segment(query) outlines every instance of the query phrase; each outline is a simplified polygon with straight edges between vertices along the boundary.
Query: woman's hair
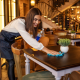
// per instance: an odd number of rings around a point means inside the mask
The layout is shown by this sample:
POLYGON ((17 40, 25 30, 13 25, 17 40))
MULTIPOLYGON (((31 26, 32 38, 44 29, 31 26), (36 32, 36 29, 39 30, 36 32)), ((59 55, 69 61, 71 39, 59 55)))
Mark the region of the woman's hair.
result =
MULTIPOLYGON (((33 27, 33 22, 35 14, 36 15, 42 15, 41 11, 37 8, 34 8, 30 9, 26 17, 25 18, 25 27, 26 31, 29 31, 33 33, 33 37, 35 38, 37 34, 37 31, 38 27, 34 28, 36 27, 33 27)), ((41 27, 42 27, 42 26, 41 25, 41 27)))

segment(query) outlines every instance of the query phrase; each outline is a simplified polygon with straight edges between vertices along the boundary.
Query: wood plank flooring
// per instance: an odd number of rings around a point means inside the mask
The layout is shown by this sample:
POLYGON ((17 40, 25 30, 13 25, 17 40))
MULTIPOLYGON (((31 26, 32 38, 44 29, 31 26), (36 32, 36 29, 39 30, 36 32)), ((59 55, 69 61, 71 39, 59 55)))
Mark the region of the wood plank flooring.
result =
MULTIPOLYGON (((2 70, 2 79, 0 80, 9 80, 8 77, 7 70, 9 69, 5 66, 7 65, 4 65, 1 70, 2 70)), ((25 59, 23 55, 21 57, 21 63, 22 71, 22 75, 25 75, 25 60, 24 62, 25 59)), ((1 64, 5 63, 6 60, 5 59, 1 59, 1 64)), ((17 77, 16 66, 15 68, 15 77, 17 77)), ((31 73, 34 71, 30 70, 30 74, 31 73)))

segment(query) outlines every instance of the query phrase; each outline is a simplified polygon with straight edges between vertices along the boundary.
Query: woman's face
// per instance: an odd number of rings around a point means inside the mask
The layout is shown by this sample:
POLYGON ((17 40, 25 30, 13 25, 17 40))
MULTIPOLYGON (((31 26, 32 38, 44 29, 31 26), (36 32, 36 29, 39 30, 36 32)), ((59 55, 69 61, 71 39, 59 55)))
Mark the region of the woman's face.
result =
POLYGON ((34 18, 33 22, 33 26, 36 27, 40 24, 41 20, 41 16, 39 15, 35 15, 34 18))

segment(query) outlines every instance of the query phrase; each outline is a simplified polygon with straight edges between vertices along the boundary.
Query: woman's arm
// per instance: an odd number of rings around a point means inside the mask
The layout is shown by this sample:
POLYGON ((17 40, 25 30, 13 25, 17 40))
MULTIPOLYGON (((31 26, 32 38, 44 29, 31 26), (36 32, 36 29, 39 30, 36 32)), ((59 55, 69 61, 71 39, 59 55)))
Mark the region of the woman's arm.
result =
POLYGON ((38 50, 40 50, 44 47, 42 43, 38 42, 36 39, 32 38, 30 34, 25 30, 25 26, 24 22, 19 19, 17 19, 15 25, 16 23, 15 27, 18 32, 19 32, 22 37, 29 45, 38 50))
POLYGON ((22 37, 29 45, 38 50, 41 50, 47 53, 54 54, 52 55, 59 54, 58 52, 51 50, 47 49, 49 48, 44 47, 42 43, 39 42, 35 39, 31 37, 29 33, 25 30, 25 25, 19 18, 18 21, 16 23, 15 27, 22 37))
POLYGON ((44 51, 45 52, 53 55, 60 54, 59 52, 52 50, 49 49, 45 47, 43 47, 42 51, 44 51))

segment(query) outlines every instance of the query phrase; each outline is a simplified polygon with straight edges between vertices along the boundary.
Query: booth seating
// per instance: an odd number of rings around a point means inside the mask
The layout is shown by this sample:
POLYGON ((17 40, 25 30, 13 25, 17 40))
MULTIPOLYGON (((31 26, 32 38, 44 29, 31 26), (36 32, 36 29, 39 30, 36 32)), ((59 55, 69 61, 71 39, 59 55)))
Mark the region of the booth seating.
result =
POLYGON ((20 60, 20 55, 23 54, 22 48, 23 49, 21 46, 18 46, 18 42, 17 44, 16 42, 12 44, 11 47, 12 51, 14 55, 14 58, 17 72, 18 80, 55 80, 55 77, 48 71, 43 71, 31 73, 27 75, 22 76, 21 66, 20 63, 21 65, 20 60))

